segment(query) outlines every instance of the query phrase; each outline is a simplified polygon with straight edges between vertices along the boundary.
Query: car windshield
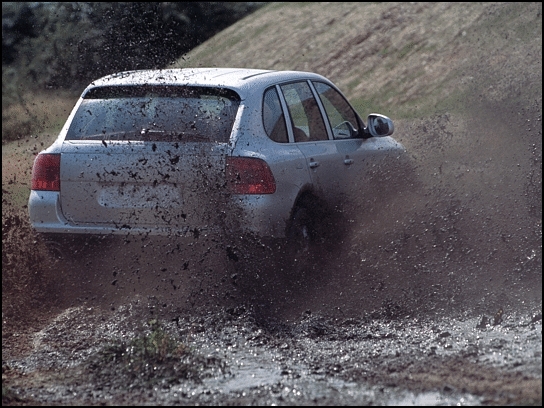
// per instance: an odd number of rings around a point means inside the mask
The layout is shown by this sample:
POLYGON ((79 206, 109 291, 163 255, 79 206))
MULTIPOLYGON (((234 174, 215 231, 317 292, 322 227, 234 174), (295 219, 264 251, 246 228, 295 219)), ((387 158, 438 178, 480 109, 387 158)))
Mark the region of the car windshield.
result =
POLYGON ((68 131, 66 140, 110 140, 204 142, 228 142, 240 100, 238 94, 230 89, 222 88, 178 86, 112 86, 93 88, 85 94, 68 131))

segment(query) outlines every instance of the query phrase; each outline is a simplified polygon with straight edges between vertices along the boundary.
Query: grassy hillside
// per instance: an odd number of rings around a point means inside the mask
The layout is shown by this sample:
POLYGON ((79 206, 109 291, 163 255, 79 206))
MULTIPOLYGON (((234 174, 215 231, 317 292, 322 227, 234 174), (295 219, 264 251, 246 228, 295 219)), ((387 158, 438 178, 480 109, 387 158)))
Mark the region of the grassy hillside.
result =
POLYGON ((274 2, 225 30, 177 61, 176 67, 215 66, 314 71, 329 77, 343 90, 361 112, 378 111, 396 118, 414 118, 447 111, 460 113, 470 107, 470 101, 483 97, 497 102, 509 97, 523 100, 542 98, 542 3, 296 3, 280 3, 274 2))

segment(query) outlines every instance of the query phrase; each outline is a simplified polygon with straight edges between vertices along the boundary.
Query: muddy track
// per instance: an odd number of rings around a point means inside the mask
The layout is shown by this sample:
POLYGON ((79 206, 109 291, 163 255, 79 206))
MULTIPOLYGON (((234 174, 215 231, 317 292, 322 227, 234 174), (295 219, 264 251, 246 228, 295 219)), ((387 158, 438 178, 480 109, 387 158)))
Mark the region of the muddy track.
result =
POLYGON ((157 303, 156 299, 134 299, 113 310, 86 306, 71 307, 43 321, 39 331, 3 337, 3 351, 12 357, 4 360, 3 378, 10 386, 10 394, 3 402, 15 405, 118 404, 303 405, 387 405, 394 404, 471 405, 538 404, 541 399, 541 368, 542 316, 503 314, 500 322, 490 319, 445 316, 430 318, 396 315, 385 308, 358 318, 327 317, 307 311, 293 319, 277 320, 266 318, 244 307, 212 309, 195 313, 184 313, 157 303), (145 356, 131 338, 149 338, 173 341, 172 349, 168 353, 149 345, 145 356), (18 348, 22 340, 28 347, 18 348))

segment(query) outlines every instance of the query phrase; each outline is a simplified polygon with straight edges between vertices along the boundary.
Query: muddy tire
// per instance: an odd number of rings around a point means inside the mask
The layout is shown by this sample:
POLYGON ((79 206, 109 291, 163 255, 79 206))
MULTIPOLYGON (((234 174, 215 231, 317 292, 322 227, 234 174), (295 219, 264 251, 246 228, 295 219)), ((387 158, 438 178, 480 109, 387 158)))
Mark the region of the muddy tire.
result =
POLYGON ((310 211, 306 208, 302 206, 294 208, 287 233, 287 238, 288 244, 292 249, 296 253, 302 254, 310 251, 311 246, 315 240, 315 231, 313 227, 313 222, 310 211))
POLYGON ((306 195, 300 199, 292 211, 291 218, 286 231, 286 260, 288 265, 299 266, 299 270, 307 270, 320 269, 328 256, 336 251, 343 241, 343 235, 346 230, 344 219, 342 214, 337 208, 333 208, 324 201, 313 195, 306 195))
POLYGON ((293 210, 291 217, 286 233, 286 245, 284 255, 284 261, 289 279, 302 282, 319 266, 323 244, 327 241, 325 238, 323 210, 325 207, 323 203, 311 196, 305 196, 297 205, 293 210))
POLYGON ((56 240, 50 239, 46 239, 45 241, 44 239, 44 244, 47 250, 47 254, 56 261, 61 261, 65 259, 66 259, 67 255, 64 248, 62 243, 56 240))

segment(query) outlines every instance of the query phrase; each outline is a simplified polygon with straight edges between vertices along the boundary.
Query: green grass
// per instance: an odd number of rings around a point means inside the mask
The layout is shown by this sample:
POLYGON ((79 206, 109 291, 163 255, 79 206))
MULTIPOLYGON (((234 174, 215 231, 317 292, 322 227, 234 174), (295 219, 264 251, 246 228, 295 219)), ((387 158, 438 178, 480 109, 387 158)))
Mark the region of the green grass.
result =
MULTIPOLYGON (((208 376, 211 371, 223 371, 227 366, 218 358, 201 355, 188 345, 167 332, 159 320, 154 319, 148 322, 149 329, 146 333, 137 336, 127 341, 118 341, 105 347, 95 358, 91 363, 89 368, 99 376, 106 372, 112 373, 115 377, 114 381, 118 381, 120 377, 128 377, 130 385, 137 381, 138 386, 148 388, 158 383, 181 383, 187 380, 198 382, 204 377, 208 376), (109 367, 108 371, 103 369, 109 367)), ((105 380, 110 381, 107 377, 105 380)))
POLYGON ((148 323, 151 329, 150 333, 136 337, 127 343, 123 342, 108 346, 103 353, 106 359, 125 361, 129 366, 134 366, 140 364, 157 363, 161 363, 171 358, 180 357, 191 352, 189 348, 184 344, 175 340, 168 334, 163 329, 157 320, 152 320, 148 323))

